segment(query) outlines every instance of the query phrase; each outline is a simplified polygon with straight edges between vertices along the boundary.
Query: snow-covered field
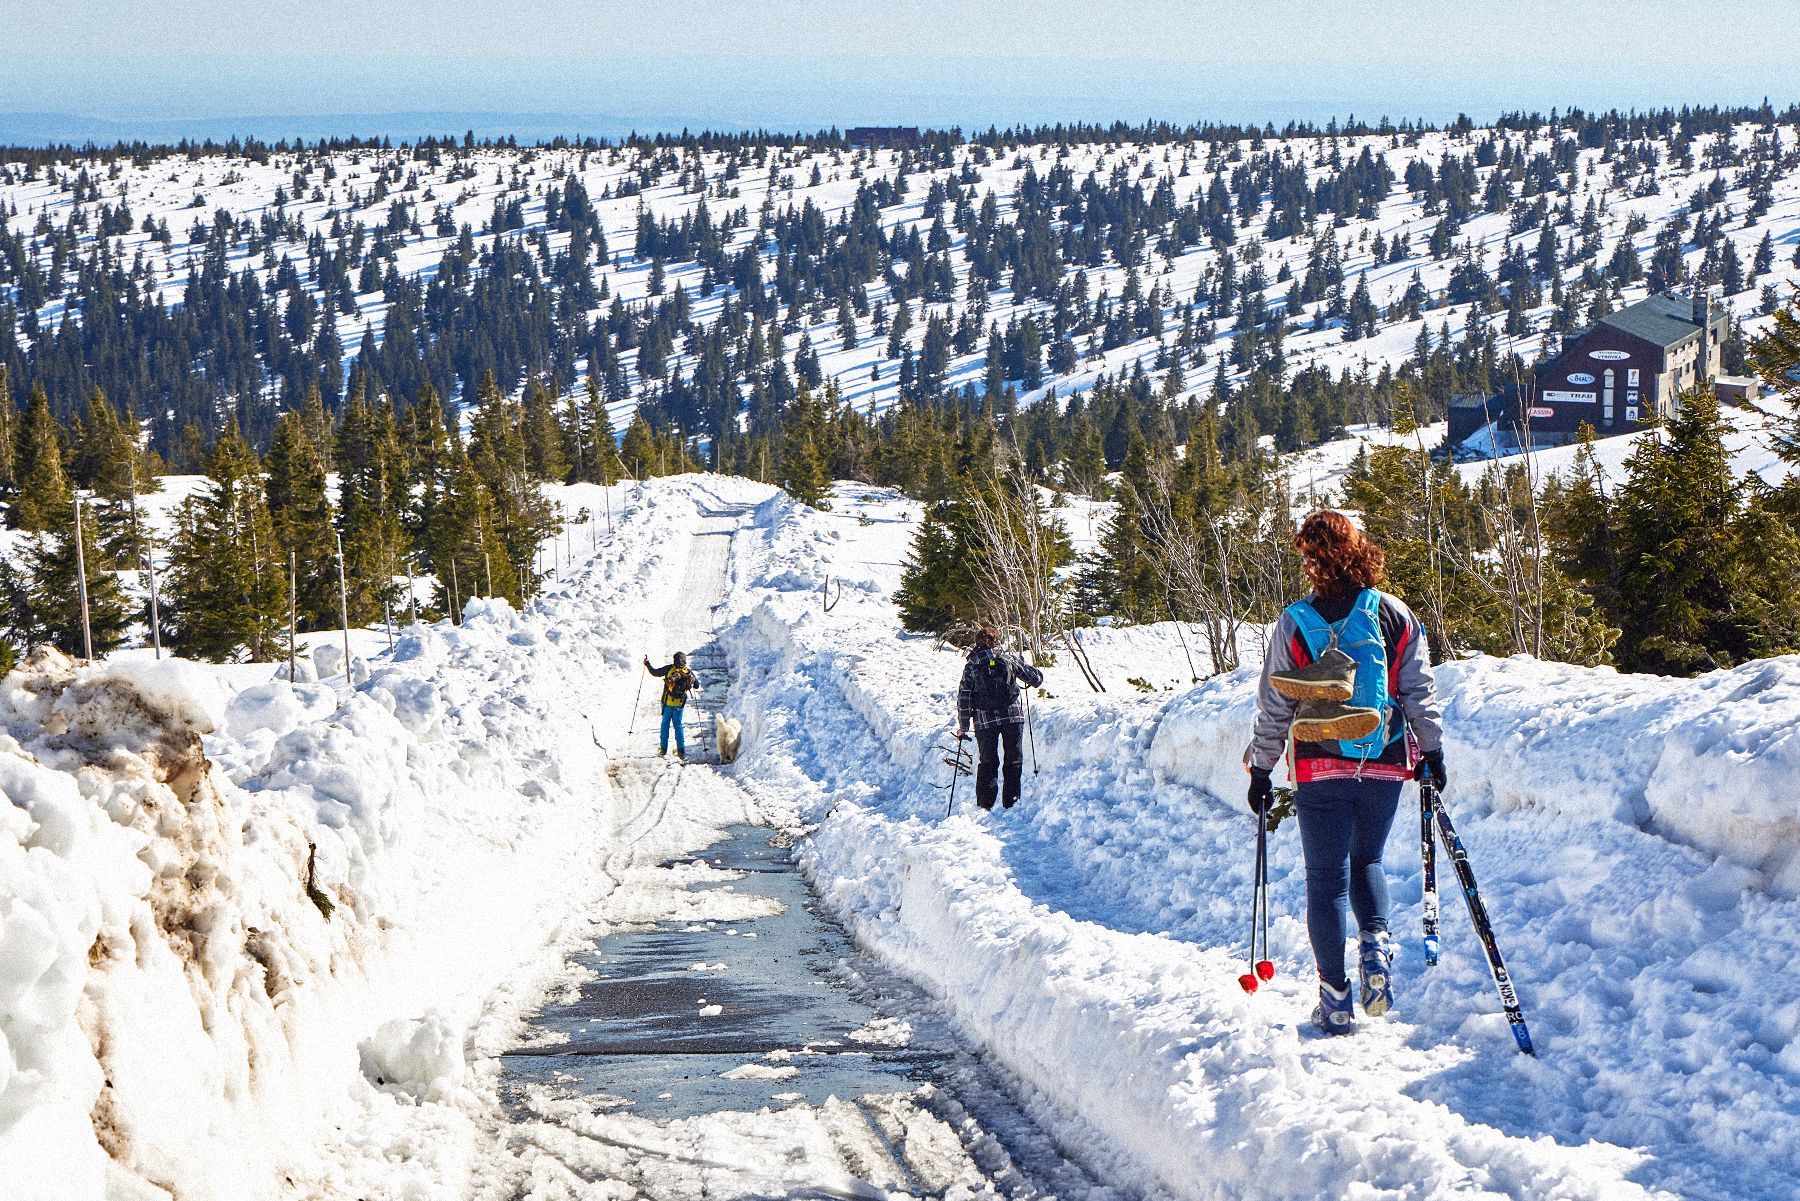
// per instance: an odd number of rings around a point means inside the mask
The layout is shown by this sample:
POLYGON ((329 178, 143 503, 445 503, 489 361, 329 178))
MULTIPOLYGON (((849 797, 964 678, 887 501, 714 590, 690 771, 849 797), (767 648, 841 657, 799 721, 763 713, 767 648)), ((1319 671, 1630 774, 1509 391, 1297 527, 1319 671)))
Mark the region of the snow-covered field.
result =
MULTIPOLYGON (((1800 1004, 1784 984, 1800 951, 1800 816, 1788 781, 1800 767, 1800 659, 1769 660, 1685 682, 1517 661, 1473 660, 1444 670, 1451 799, 1540 1049, 1536 1060, 1516 1053, 1454 891, 1445 893, 1445 961, 1427 974, 1418 949, 1417 827, 1400 820, 1389 853, 1402 946, 1398 1013, 1346 1040, 1314 1041, 1298 847, 1290 825, 1273 836, 1275 980, 1252 997, 1240 991, 1251 857, 1240 760, 1253 702, 1247 671, 1197 685, 1166 627, 1094 632, 1086 643, 1110 691, 1090 694, 1071 663, 1054 664, 1033 713, 1034 763, 1019 810, 945 817, 942 762, 958 659, 897 629, 891 597, 919 507, 887 493, 845 486, 827 515, 747 482, 689 476, 648 483, 614 509, 616 536, 566 542, 574 560, 525 614, 478 602, 463 625, 408 630, 391 656, 371 637, 367 680, 292 684, 257 671, 122 659, 86 667, 35 659, 0 692, 0 1196, 27 1198, 493 1197, 507 1138, 495 1063, 548 990, 567 980, 566 953, 632 904, 629 866, 694 845, 693 812, 658 823, 607 778, 633 704, 635 659, 705 632, 670 626, 695 532, 730 506, 755 507, 734 541, 719 622, 737 681, 726 708, 745 722, 744 757, 728 772, 766 815, 803 833, 801 860, 825 904, 879 960, 921 986, 1015 1092, 1018 1103, 1095 1177, 1149 1198, 1778 1198, 1791 1196, 1800 1154, 1782 1131, 1800 1110, 1800 1004), (818 592, 827 575, 843 582, 843 600, 826 613, 818 592)), ((763 1153, 764 1192, 781 1178, 775 1116, 717 1125, 738 1158, 763 1153)), ((620 1197, 598 1152, 566 1196, 620 1197)), ((849 1182, 841 1196, 893 1195, 849 1182)))
MULTIPOLYGON (((149 286, 168 305, 178 304, 205 245, 189 238, 222 211, 263 231, 229 246, 225 266, 254 274, 266 291, 310 294, 350 359, 366 337, 381 344, 391 304, 381 288, 365 289, 357 265, 373 238, 399 274, 430 282, 466 228, 479 252, 503 236, 541 243, 545 273, 572 237, 549 221, 546 193, 578 179, 588 194, 614 258, 592 268, 595 283, 630 306, 654 301, 651 257, 633 252, 641 212, 664 224, 692 219, 704 203, 714 223, 743 214, 726 243, 734 253, 755 245, 772 281, 778 254, 761 217, 815 209, 827 223, 844 219, 864 186, 905 177, 906 192, 880 210, 887 239, 930 235, 926 201, 934 184, 971 184, 976 205, 991 194, 1002 229, 1017 221, 1023 184, 1067 171, 1077 190, 1129 183, 1149 198, 1164 186, 1172 206, 1191 206, 1216 185, 1231 188, 1248 161, 1266 153, 1318 189, 1365 153, 1384 157, 1397 182, 1369 215, 1320 218, 1285 237, 1264 238, 1275 201, 1266 190, 1240 218, 1233 258, 1240 282, 1256 269, 1270 309, 1285 309, 1290 280, 1303 280, 1318 245, 1328 241, 1345 274, 1338 302, 1366 278, 1372 301, 1386 311, 1417 280, 1429 296, 1443 301, 1463 256, 1495 275, 1509 252, 1535 253, 1538 223, 1515 229, 1510 212, 1477 210, 1459 230, 1455 252, 1433 258, 1426 245, 1442 214, 1403 181, 1409 165, 1439 169, 1448 156, 1475 175, 1478 196, 1496 171, 1508 175, 1511 198, 1524 198, 1523 164, 1552 155, 1570 134, 1548 127, 1535 133, 1477 130, 1260 140, 1221 146, 1122 142, 990 148, 963 143, 940 165, 906 162, 897 150, 836 151, 805 143, 757 156, 685 149, 479 148, 461 152, 363 149, 244 157, 179 155, 104 163, 74 155, 46 170, 0 163, 0 207, 16 211, 12 230, 38 238, 41 270, 61 272, 62 236, 85 253, 102 243, 117 264, 143 261, 154 273, 149 286), (357 247, 341 297, 320 281, 308 249, 309 241, 357 247), (91 227, 98 204, 126 209, 131 227, 101 237, 91 227), (1505 139, 1516 161, 1476 167, 1481 142, 1505 139), (489 228, 497 207, 518 204, 517 232, 489 228), (1375 238, 1406 241, 1406 253, 1375 262, 1375 238), (166 244, 143 228, 145 222, 169 227, 166 244), (397 209, 419 222, 394 224, 397 209)), ((1571 169, 1548 174, 1569 195, 1545 194, 1559 236, 1571 247, 1583 240, 1575 224, 1594 208, 1593 257, 1557 268, 1563 284, 1609 262, 1622 241, 1648 264, 1661 226, 1716 182, 1723 195, 1694 214, 1731 214, 1721 233, 1748 269, 1765 235, 1776 253, 1768 270, 1724 302, 1754 331, 1762 327, 1761 288, 1771 285, 1783 299, 1800 278, 1800 171, 1741 157, 1792 131, 1746 122, 1726 132, 1694 134, 1685 166, 1669 138, 1657 136, 1571 150, 1571 169), (1768 186, 1765 206, 1751 195, 1760 182, 1768 186)), ((1082 267, 1091 298, 1161 287, 1165 332, 1106 347, 1082 345, 1080 361, 1023 398, 1070 394, 1141 368, 1159 385, 1169 368, 1167 352, 1202 279, 1218 270, 1224 253, 1204 238, 1170 253, 1154 248, 1133 266, 1110 258, 1082 267)), ((1341 317, 1322 318, 1323 298, 1288 313, 1287 368, 1376 373, 1411 356, 1420 335, 1461 340, 1476 317, 1467 301, 1384 321, 1375 336, 1346 342, 1341 317)), ((793 311, 784 352, 792 359, 804 338, 819 352, 821 369, 859 411, 886 409, 898 399, 899 373, 871 314, 857 313, 857 345, 845 349, 832 306, 793 311)), ((946 208, 947 248, 960 300, 918 305, 905 343, 919 353, 930 315, 956 320, 970 301, 968 240, 946 208)), ((695 324, 710 325, 737 290, 728 284, 702 291, 705 269, 692 259, 665 263, 664 296, 685 288, 695 324)), ((1234 335, 1230 312, 1212 312, 1206 364, 1190 363, 1176 400, 1206 393, 1234 335)), ((981 329, 1031 315, 1048 323, 1056 304, 1015 294, 1009 282, 981 300, 981 329)), ((1499 349, 1533 359, 1545 346, 1553 306, 1549 287, 1528 314, 1529 332, 1499 335, 1499 349)), ((950 362, 948 384, 981 383, 986 338, 950 362)), ((42 297, 36 321, 52 330, 70 313, 69 295, 42 297)), ((647 381, 632 376, 633 395, 612 399, 611 418, 623 430, 647 381)), ((678 341, 666 369, 693 377, 697 355, 678 341)), ((878 278, 868 285, 869 303, 894 308, 892 288, 878 278)), ((1647 283, 1631 281, 1614 305, 1643 298, 1647 283)), ((1697 271, 1707 252, 1687 245, 1684 266, 1697 271)), ((597 320, 612 303, 605 299, 582 315, 597 320)), ((637 350, 622 347, 624 364, 635 372, 637 350)), ((1499 329, 1500 313, 1480 319, 1499 329)))

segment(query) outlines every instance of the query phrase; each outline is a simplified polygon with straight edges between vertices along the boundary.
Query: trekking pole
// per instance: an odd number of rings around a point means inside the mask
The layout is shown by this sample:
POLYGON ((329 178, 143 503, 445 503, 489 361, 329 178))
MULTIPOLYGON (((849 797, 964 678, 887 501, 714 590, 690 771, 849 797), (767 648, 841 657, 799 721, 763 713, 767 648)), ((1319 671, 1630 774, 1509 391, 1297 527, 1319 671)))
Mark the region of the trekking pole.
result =
POLYGON ((1039 774, 1039 770, 1035 750, 1035 740, 1031 704, 1030 689, 1026 688, 1024 692, 1024 704, 1029 746, 1034 777, 1039 774))
POLYGON ((1503 1011, 1521 1052, 1530 1056, 1535 1053, 1516 993, 1502 958, 1465 848, 1452 823, 1442 797, 1427 768, 1420 776, 1421 789, 1429 793, 1431 810, 1435 817, 1439 836, 1452 860, 1476 934, 1483 947, 1501 1002, 1503 1011))
POLYGON ((1253 892, 1249 952, 1251 970, 1237 977, 1240 987, 1247 993, 1254 993, 1262 982, 1272 979, 1275 974, 1275 968, 1268 955, 1267 815, 1258 812, 1256 849, 1253 870, 1253 892))
POLYGON ((638 682, 634 697, 634 701, 628 726, 628 735, 635 733, 635 718, 638 711, 643 683, 643 673, 639 672, 638 682))

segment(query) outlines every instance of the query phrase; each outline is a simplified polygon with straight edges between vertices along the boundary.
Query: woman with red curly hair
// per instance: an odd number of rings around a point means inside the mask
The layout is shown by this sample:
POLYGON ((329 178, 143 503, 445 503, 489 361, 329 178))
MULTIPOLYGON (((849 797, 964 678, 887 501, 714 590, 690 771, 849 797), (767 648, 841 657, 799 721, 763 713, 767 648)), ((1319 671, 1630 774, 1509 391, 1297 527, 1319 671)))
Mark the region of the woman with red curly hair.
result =
POLYGON ((1248 755, 1250 808, 1265 815, 1272 799, 1272 770, 1288 749, 1306 868, 1309 934, 1320 980, 1320 1000, 1312 1021, 1327 1034, 1350 1033, 1355 1019, 1346 969, 1345 899, 1358 922, 1361 1000, 1368 1016, 1384 1015, 1392 1004, 1392 942, 1388 934, 1389 898, 1381 857, 1404 784, 1423 761, 1440 789, 1445 782, 1439 715, 1423 626, 1403 601, 1376 588, 1385 579, 1383 552, 1342 513, 1322 509, 1306 516, 1294 540, 1314 592, 1282 613, 1265 659, 1254 735, 1248 755))

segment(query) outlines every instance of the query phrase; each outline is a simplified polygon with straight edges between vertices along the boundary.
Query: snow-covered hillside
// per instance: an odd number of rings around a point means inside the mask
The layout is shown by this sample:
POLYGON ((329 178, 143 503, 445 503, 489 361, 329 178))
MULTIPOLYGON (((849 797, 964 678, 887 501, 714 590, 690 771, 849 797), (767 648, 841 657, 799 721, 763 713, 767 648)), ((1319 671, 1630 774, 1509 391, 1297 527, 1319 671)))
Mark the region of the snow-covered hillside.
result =
MULTIPOLYGON (((723 602, 713 614, 735 681, 725 709, 744 721, 744 756, 726 774, 793 835, 822 902, 870 952, 926 990, 1032 1117, 1097 1180, 1142 1198, 1785 1198, 1800 1164, 1780 1125, 1800 1108, 1800 1008, 1782 985, 1800 948, 1800 817, 1787 782, 1800 767, 1800 659, 1774 659, 1683 682, 1514 660, 1474 659, 1443 670, 1452 804, 1537 1038, 1538 1059, 1514 1051, 1472 932, 1447 891, 1443 965, 1425 972, 1418 947, 1417 829, 1402 819, 1389 849, 1401 946, 1398 1013, 1345 1040, 1312 1040, 1299 846, 1287 824, 1273 836, 1275 980, 1252 997, 1240 992, 1251 856, 1241 762, 1253 701, 1249 669, 1194 685, 1172 629, 1094 630, 1085 642, 1110 692, 1090 693, 1071 663, 1056 663, 1033 707, 1033 766, 1018 810, 944 815, 955 654, 898 632, 891 598, 919 506, 886 492, 845 485, 826 514, 747 481, 691 476, 648 482, 614 508, 616 535, 569 542, 570 560, 527 613, 473 601, 464 620, 365 641, 367 674, 290 684, 268 668, 36 659, 5 682, 0 715, 0 1175, 6 1198, 625 1196, 601 1173, 532 1192, 495 1166, 512 1162, 495 1061, 598 923, 627 871, 695 845, 681 813, 627 812, 607 772, 632 713, 635 660, 706 632, 664 621, 698 587, 688 550, 702 524, 736 521, 723 602), (844 586, 829 612, 819 598, 828 576, 844 586)), ((707 1195, 765 1196, 783 1176, 777 1114, 736 1120, 718 1178, 761 1182, 707 1195)), ((616 1104, 599 1095, 560 1101, 567 1127, 605 1145, 616 1104)), ((699 1156, 715 1123, 670 1132, 667 1145, 699 1156)), ((831 1195, 899 1196, 844 1177, 831 1195)))
MULTIPOLYGON (((870 305, 895 315, 895 282, 911 271, 904 238, 933 238, 933 189, 956 185, 975 209, 992 197, 994 222, 1015 254, 1022 197, 1065 172, 1078 200, 1054 214, 1067 265, 1061 283, 1123 311, 1155 289, 1155 326, 1081 339, 1076 363, 1054 368, 1026 396, 1070 393, 1141 366, 1160 384, 1173 365, 1170 351, 1190 314, 1205 318, 1176 394, 1209 389, 1234 337, 1233 303, 1196 305, 1229 255, 1236 287, 1258 291, 1270 312, 1287 309, 1286 367, 1374 373, 1411 355, 1421 335, 1462 339, 1471 321, 1468 264, 1507 284, 1507 256, 1536 256, 1546 217, 1564 257, 1530 286, 1535 297, 1498 345, 1533 359, 1544 347, 1558 295, 1609 280, 1622 241, 1647 265, 1671 216, 1719 219, 1718 236, 1682 244, 1683 268, 1716 272, 1726 242, 1748 281, 1725 302, 1756 329, 1766 287, 1784 299, 1800 272, 1800 172, 1792 171, 1791 128, 1747 121, 1722 134, 1627 137, 1584 147, 1556 127, 1242 140, 954 146, 940 154, 791 146, 748 151, 678 147, 280 151, 250 157, 146 155, 104 161, 70 156, 48 166, 0 163, 0 212, 19 241, 0 278, 21 363, 67 318, 85 322, 70 265, 97 251, 169 307, 197 302, 190 280, 202 271, 248 272, 275 305, 271 326, 251 335, 265 400, 275 400, 292 353, 317 351, 325 328, 344 362, 400 334, 424 356, 452 330, 425 328, 419 310, 432 286, 459 286, 451 256, 465 230, 477 255, 503 238, 525 245, 550 293, 570 297, 567 196, 578 181, 612 259, 580 264, 587 293, 552 344, 501 356, 507 371, 556 376, 570 389, 595 361, 584 331, 617 301, 636 307, 685 291, 694 328, 707 329, 743 288, 680 250, 639 251, 642 225, 687 227, 704 205, 729 254, 756 249, 763 279, 786 295, 796 287, 775 238, 779 219, 818 220, 808 245, 850 214, 861 189, 892 184, 904 190, 875 199, 889 254, 859 294, 850 349, 831 289, 802 281, 782 320, 790 365, 805 343, 859 412, 894 404, 902 375, 870 305), (1122 262, 1109 248, 1081 246, 1115 187, 1137 191, 1141 203, 1194 214, 1218 197, 1236 242, 1228 248, 1195 229, 1122 262), (1470 174, 1473 211, 1439 254, 1427 246, 1445 210, 1409 172, 1470 174), (1328 199, 1360 178, 1364 154, 1385 163, 1395 182, 1366 207, 1328 199), (1361 281, 1382 315, 1372 335, 1346 342, 1344 304, 1361 281), (1336 207, 1291 230, 1279 219, 1299 187, 1336 207), (1311 270, 1335 282, 1294 308, 1287 295, 1311 270), (389 272, 422 285, 398 311, 389 272), (1760 276, 1752 265, 1765 236, 1775 255, 1760 276), (1426 310, 1402 313, 1416 279, 1426 310)), ((944 383, 953 388, 985 379, 988 329, 1028 315, 1059 329, 1070 298, 1020 294, 1011 278, 971 290, 972 240, 942 201, 944 250, 955 286, 920 303, 902 344, 921 356, 930 316, 956 321, 975 309, 975 344, 952 353, 944 383)), ((617 339, 623 391, 609 397, 615 429, 659 379, 696 376, 704 340, 677 337, 649 379, 630 337, 617 339)), ((1642 297, 1647 282, 1621 267, 1618 303, 1642 297)), ((241 371, 220 390, 248 405, 241 371)), ((1227 363, 1224 376, 1241 380, 1245 364, 1227 363)), ((1502 319, 1490 295, 1486 323, 1502 319)), ((155 397, 130 397, 153 413, 155 397)))

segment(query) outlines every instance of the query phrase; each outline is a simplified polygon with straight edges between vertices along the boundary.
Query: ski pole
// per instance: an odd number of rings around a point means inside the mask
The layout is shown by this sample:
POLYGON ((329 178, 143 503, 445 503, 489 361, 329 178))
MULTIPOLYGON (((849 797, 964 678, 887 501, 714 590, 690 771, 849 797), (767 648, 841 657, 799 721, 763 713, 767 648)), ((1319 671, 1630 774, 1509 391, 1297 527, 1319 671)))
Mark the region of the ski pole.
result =
POLYGON ((1262 982, 1272 979, 1276 970, 1268 955, 1267 817, 1265 813, 1258 813, 1256 850, 1253 868, 1253 893, 1249 950, 1251 970, 1237 977, 1240 986, 1246 993, 1254 993, 1262 982), (1259 932, 1261 953, 1259 958, 1258 948, 1259 932))
POLYGON ((1439 961, 1439 903, 1436 878, 1436 850, 1433 830, 1432 801, 1434 790, 1429 779, 1429 767, 1422 767, 1419 779, 1422 876, 1423 949, 1426 967, 1436 966, 1439 961))
POLYGON ((1429 791, 1439 835, 1452 860, 1476 934, 1483 947, 1507 1020, 1521 1052, 1530 1056, 1535 1053, 1516 993, 1504 963, 1464 845, 1455 830, 1442 797, 1428 771, 1420 777, 1422 785, 1429 791))
POLYGON ((643 674, 640 672, 634 699, 628 730, 628 735, 635 733, 635 720, 641 698, 641 693, 643 682, 643 674))

